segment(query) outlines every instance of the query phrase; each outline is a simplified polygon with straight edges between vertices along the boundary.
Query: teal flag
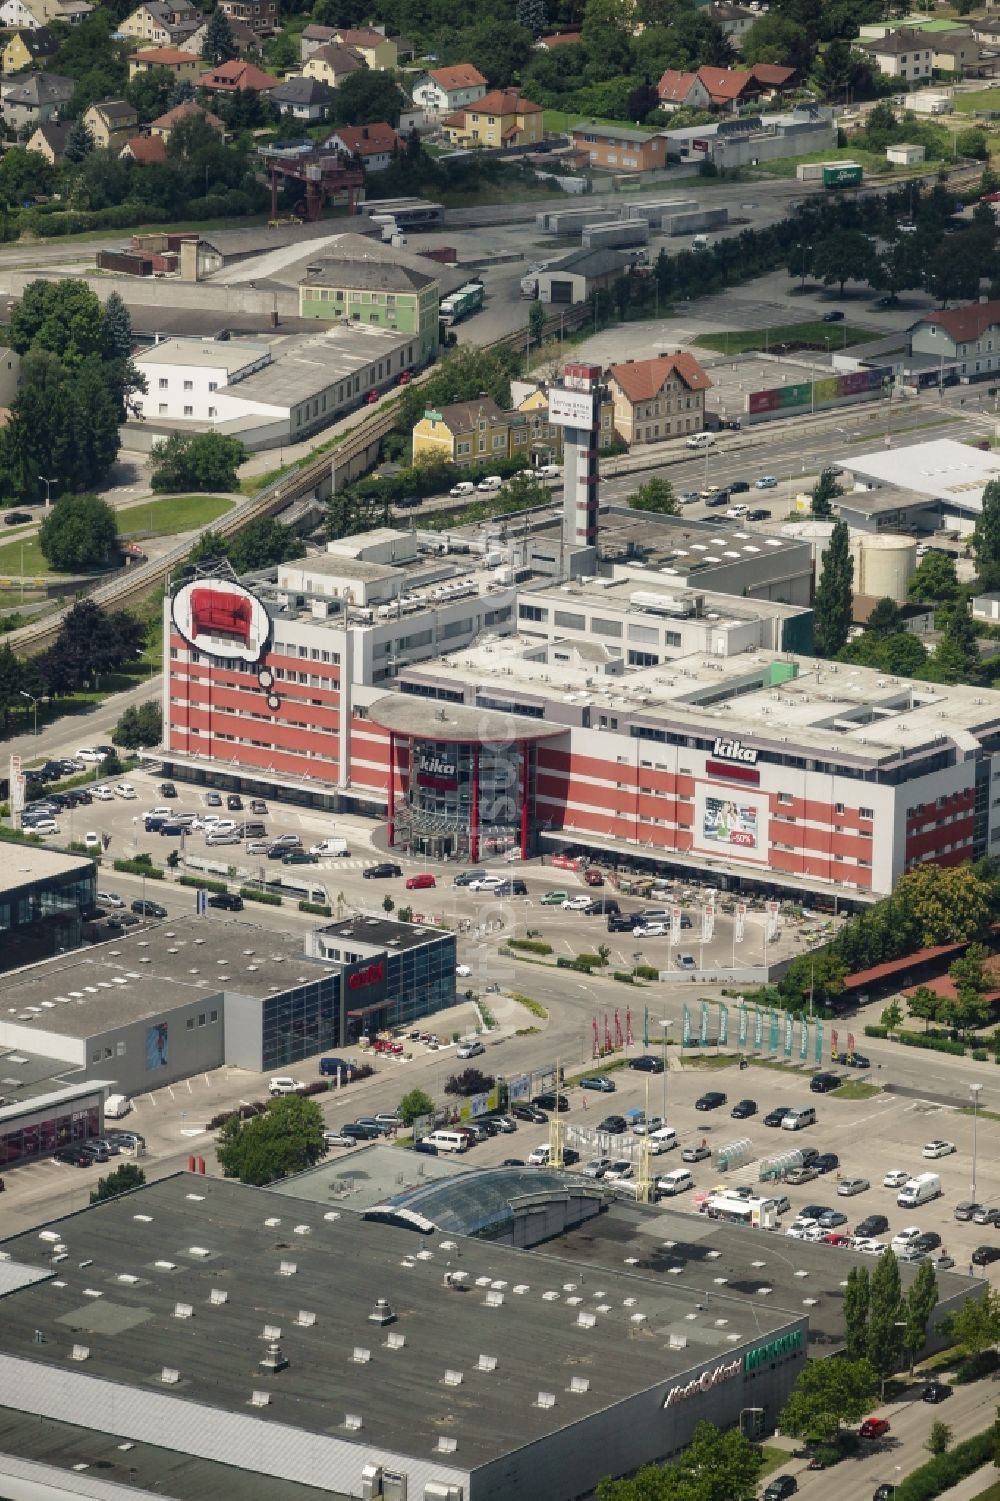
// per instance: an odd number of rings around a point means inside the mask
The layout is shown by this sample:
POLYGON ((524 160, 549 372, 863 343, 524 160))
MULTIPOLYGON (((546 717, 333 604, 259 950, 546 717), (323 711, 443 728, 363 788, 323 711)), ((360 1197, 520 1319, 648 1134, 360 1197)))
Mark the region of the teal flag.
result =
POLYGON ((746 1048, 748 1040, 748 1010, 745 1004, 739 1006, 738 1029, 738 1045, 742 1051, 746 1048))
POLYGON ((770 1012, 769 1025, 770 1034, 769 1043, 769 1049, 772 1054, 776 1054, 779 1050, 780 1036, 780 1018, 777 1010, 772 1008, 770 1012))
POLYGON ((700 1042, 703 1047, 708 1046, 709 1036, 709 1004, 706 1000, 701 1002, 700 1031, 700 1042))
POLYGON ((755 1010, 754 1033, 754 1050, 760 1052, 763 1048, 763 1023, 764 1015, 762 1007, 758 1005, 755 1010))
POLYGON ((817 1065, 822 1064, 823 1060, 824 1034, 824 1025, 822 1021, 815 1022, 815 1061, 817 1065))
POLYGON ((804 1018, 800 1018, 800 1046, 799 1053, 800 1061, 806 1062, 808 1058, 808 1021, 804 1018))
POLYGON ((686 1048, 690 1046, 692 1041, 690 1012, 688 1005, 684 1004, 682 1010, 682 1047, 686 1048))
POLYGON ((643 1044, 644 1048, 648 1053, 649 1047, 649 1009, 647 1005, 644 1009, 643 1034, 643 1044))
POLYGON ((790 1012, 786 1012, 784 1018, 784 1053, 786 1058, 790 1058, 792 1053, 793 1045, 793 1036, 794 1018, 790 1012))
POLYGON ((718 1038, 719 1046, 724 1047, 728 1046, 729 1010, 727 1004, 719 1002, 719 1036, 718 1038))

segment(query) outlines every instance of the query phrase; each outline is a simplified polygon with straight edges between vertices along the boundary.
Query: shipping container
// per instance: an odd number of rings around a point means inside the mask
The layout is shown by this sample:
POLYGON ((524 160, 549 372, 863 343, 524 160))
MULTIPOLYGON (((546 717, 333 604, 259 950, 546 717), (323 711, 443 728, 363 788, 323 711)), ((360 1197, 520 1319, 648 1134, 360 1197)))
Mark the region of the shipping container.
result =
POLYGON ((863 174, 863 167, 857 163, 841 163, 825 165, 823 171, 823 187, 828 188, 835 188, 858 185, 862 182, 863 174))
POLYGON ((485 298, 485 289, 481 283, 473 282, 465 285, 440 302, 439 318, 446 326, 450 326, 477 311, 483 306, 485 298))

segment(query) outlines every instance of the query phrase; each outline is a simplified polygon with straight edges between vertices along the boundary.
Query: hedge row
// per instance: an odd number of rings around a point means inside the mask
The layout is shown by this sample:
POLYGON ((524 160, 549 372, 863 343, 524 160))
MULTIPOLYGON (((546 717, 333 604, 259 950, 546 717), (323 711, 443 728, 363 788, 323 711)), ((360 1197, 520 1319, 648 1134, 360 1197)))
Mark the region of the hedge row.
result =
POLYGON ((510 938, 507 943, 507 948, 543 955, 550 955, 553 951, 552 945, 546 942, 537 940, 510 938))
POLYGON ((935 1457, 917 1469, 895 1488, 894 1501, 931 1501, 991 1460, 997 1437, 997 1424, 984 1432, 957 1444, 949 1451, 935 1457))
POLYGON ((885 1039, 888 1035, 888 1028, 880 1025, 870 1024, 866 1024, 864 1028, 864 1035, 867 1037, 885 1039))
POLYGON ((332 916, 332 908, 329 904, 316 903, 305 900, 300 900, 298 904, 298 910, 307 913, 328 917, 332 916))
POLYGON ((113 868, 116 872, 137 874, 156 880, 162 880, 164 876, 163 870, 148 863, 144 860, 114 859, 113 868))
POLYGON ((226 882, 195 876, 184 875, 178 878, 178 884, 183 886, 206 890, 215 893, 223 894, 227 892, 228 887, 226 882))
POLYGON ((966 1050, 965 1045, 961 1042, 910 1031, 901 1031, 898 1035, 900 1042, 907 1046, 942 1052, 955 1055, 964 1056, 966 1050))
POLYGON ((282 896, 249 887, 241 887, 239 893, 243 899, 257 902, 265 905, 278 906, 283 904, 282 896))
POLYGON ((657 967, 646 964, 639 964, 634 967, 633 972, 634 976, 638 978, 653 981, 658 981, 660 972, 657 967))

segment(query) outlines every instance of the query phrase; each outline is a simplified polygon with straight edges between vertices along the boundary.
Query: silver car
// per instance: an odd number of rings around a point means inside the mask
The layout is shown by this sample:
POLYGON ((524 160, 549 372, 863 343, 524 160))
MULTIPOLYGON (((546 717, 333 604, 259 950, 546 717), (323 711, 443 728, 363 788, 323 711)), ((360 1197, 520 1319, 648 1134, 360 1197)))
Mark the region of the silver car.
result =
POLYGON ((612 1159, 606 1156, 591 1158, 579 1171, 585 1176, 595 1179, 602 1179, 611 1165, 612 1159))
POLYGON ((694 1163, 711 1158, 711 1149, 704 1145, 691 1145, 685 1147, 682 1151, 681 1156, 681 1160, 685 1162, 694 1163))
POLYGON ((870 1182, 864 1177, 852 1177, 842 1180, 837 1189, 838 1196, 854 1196, 870 1189, 870 1182))

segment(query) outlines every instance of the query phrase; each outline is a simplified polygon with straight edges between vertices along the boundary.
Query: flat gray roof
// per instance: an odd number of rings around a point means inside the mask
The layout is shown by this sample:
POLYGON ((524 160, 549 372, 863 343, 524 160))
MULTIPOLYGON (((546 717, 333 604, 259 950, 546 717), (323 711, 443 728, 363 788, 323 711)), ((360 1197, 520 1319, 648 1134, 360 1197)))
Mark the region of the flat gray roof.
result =
POLYGON ((330 974, 335 967, 304 957, 301 936, 267 929, 251 921, 192 916, 161 922, 104 943, 59 956, 5 978, 0 1003, 0 1022, 37 1022, 39 1027, 79 1039, 229 990, 260 998, 330 974))
POLYGON ((564 733, 567 726, 547 724, 541 720, 506 712, 443 702, 429 705, 425 698, 415 694, 391 693, 377 700, 368 708, 368 716, 373 723, 391 732, 437 742, 470 741, 481 744, 504 743, 512 739, 539 740, 564 733))
POLYGON ((274 355, 273 346, 267 343, 242 340, 190 339, 174 337, 141 352, 137 357, 137 363, 170 366, 190 366, 205 369, 224 369, 230 376, 261 359, 274 355))
POLYGON ((58 850, 12 841, 4 841, 0 846, 0 895, 14 892, 27 885, 68 875, 76 875, 81 878, 96 871, 95 863, 89 858, 64 853, 58 850))
POLYGON ((315 1167, 270 1186, 270 1191, 328 1208, 344 1208, 362 1214, 396 1195, 432 1182, 468 1172, 468 1164, 446 1154, 432 1156, 372 1141, 329 1157, 315 1167))
MULTIPOLYGON (((562 1259, 479 1241, 418 1234, 221 1179, 180 1174, 51 1224, 68 1253, 48 1279, 12 1292, 4 1299, 0 1349, 35 1366, 36 1393, 44 1391, 43 1367, 64 1375, 73 1344, 89 1347, 82 1374, 213 1411, 247 1414, 252 1390, 268 1389, 271 1403, 254 1414, 260 1421, 350 1440, 345 1413, 362 1417, 358 1446, 432 1458, 442 1430, 457 1439, 456 1465, 470 1471, 645 1390, 658 1391, 687 1370, 790 1325, 786 1312, 719 1292, 702 1311, 692 1307, 691 1289, 629 1269, 603 1267, 596 1283, 562 1259), (263 1326, 274 1325, 288 1367, 273 1377, 261 1370, 263 1326), (368 1320, 375 1301, 386 1298, 398 1316, 388 1331, 368 1320), (567 1396, 572 1374, 588 1374, 590 1389, 567 1396), (477 1370, 483 1352, 499 1356, 498 1372, 477 1370), (466 1272, 464 1293, 447 1284, 446 1272, 466 1272), (559 1394, 552 1408, 536 1404, 539 1389, 559 1394), (179 1372, 175 1386, 159 1385, 163 1366, 179 1372), (175 1317, 178 1298, 193 1308, 193 1318, 175 1317), (403 1348, 387 1348, 388 1332, 405 1336, 403 1348), (317 1315, 312 1326, 295 1323, 301 1309, 317 1315), (462 1385, 445 1382, 447 1371, 462 1372, 462 1385), (578 1321, 585 1309, 596 1314, 591 1328, 578 1321), (370 1351, 369 1360, 351 1360, 355 1347, 370 1351), (210 1302, 216 1291, 229 1293, 222 1305, 210 1302)), ((15 1263, 50 1267, 54 1243, 35 1230, 2 1242, 15 1263)), ((97 1405, 87 1422, 114 1425, 114 1413, 97 1405)), ((178 1436, 192 1419, 178 1406, 178 1436)))
POLYGON ((339 380, 355 373, 413 343, 417 335, 404 334, 370 325, 351 322, 332 325, 313 337, 296 341, 295 347, 272 346, 273 362, 230 388, 233 395, 291 406, 326 389, 339 380))
POLYGON ((415 926, 375 916, 368 916, 360 913, 354 917, 323 926, 320 931, 325 938, 347 941, 353 939, 372 945, 399 951, 416 948, 436 942, 449 931, 433 927, 415 926))

